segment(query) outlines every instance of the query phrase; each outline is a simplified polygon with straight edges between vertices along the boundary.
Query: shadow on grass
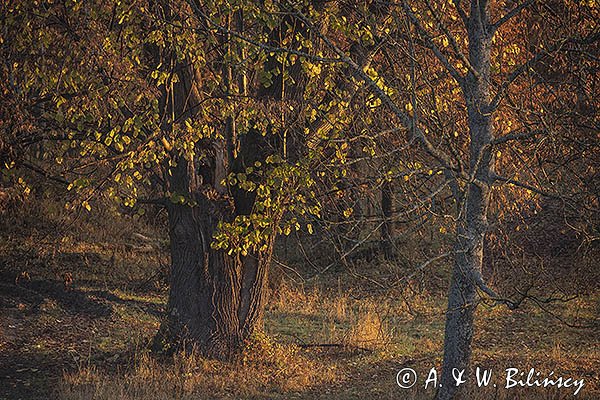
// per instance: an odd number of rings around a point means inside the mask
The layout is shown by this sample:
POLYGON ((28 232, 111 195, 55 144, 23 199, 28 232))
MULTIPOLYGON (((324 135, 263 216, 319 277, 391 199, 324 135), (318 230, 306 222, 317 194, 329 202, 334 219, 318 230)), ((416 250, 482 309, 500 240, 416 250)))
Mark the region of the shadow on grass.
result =
MULTIPOLYGON (((27 280, 15 285, 15 274, 0 273, 0 399, 43 399, 56 398, 56 389, 65 372, 74 372, 88 364, 110 370, 127 368, 131 363, 134 351, 108 342, 103 349, 103 340, 114 335, 112 324, 120 319, 115 306, 124 305, 128 310, 141 309, 144 315, 160 316, 162 305, 139 299, 123 299, 107 291, 64 288, 64 283, 56 280, 27 280)), ((123 334, 134 335, 130 327, 123 327, 123 334)))

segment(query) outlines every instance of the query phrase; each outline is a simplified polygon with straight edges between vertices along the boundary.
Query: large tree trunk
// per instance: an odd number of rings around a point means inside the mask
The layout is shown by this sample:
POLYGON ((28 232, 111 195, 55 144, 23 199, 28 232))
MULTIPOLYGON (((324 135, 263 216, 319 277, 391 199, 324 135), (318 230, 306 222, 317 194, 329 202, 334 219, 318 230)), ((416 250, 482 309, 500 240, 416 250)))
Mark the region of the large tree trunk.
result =
MULTIPOLYGON (((190 161, 185 159, 183 152, 173 155, 177 165, 173 168, 167 167, 165 176, 169 192, 189 198, 191 202, 168 205, 172 264, 170 294, 167 308, 168 314, 155 341, 156 347, 198 347, 203 353, 221 358, 229 358, 238 352, 241 346, 256 330, 261 329, 266 298, 268 270, 271 259, 276 229, 272 230, 266 249, 243 255, 236 249, 215 249, 210 246, 220 222, 232 222, 237 217, 252 214, 257 191, 248 191, 235 185, 225 187, 222 182, 232 173, 243 173, 257 162, 264 164, 269 154, 286 154, 285 147, 278 142, 279 132, 260 132, 254 129, 241 133, 237 132, 235 117, 228 116, 224 119, 222 139, 215 137, 197 142, 196 149, 202 148, 203 156, 190 161)), ((197 106, 205 100, 198 86, 203 80, 191 63, 182 63, 172 60, 171 64, 175 64, 178 81, 163 93, 161 105, 173 121, 194 115, 198 110, 197 106)), ((244 47, 235 47, 229 33, 219 36, 224 53, 221 62, 224 96, 240 95, 260 98, 264 95, 280 100, 289 97, 282 83, 266 90, 261 85, 255 92, 249 88, 245 68, 236 69, 236 63, 227 60, 237 55, 241 59, 245 58, 244 47)), ((242 10, 222 15, 226 29, 243 31, 244 23, 242 10)), ((278 216, 271 216, 273 228, 277 225, 278 216)), ((248 175, 248 179, 257 182, 262 178, 248 175)), ((198 20, 203 21, 205 15, 197 11, 198 20)), ((298 63, 296 76, 302 71, 298 63)), ((200 11, 195 3, 191 10, 200 11)), ((167 124, 165 131, 173 128, 167 124)), ((266 69, 273 67, 265 64, 266 69)))
MULTIPOLYGON (((266 300, 268 269, 272 254, 274 233, 264 250, 242 255, 235 249, 216 249, 210 246, 221 222, 232 222, 238 216, 251 214, 257 194, 235 187, 227 187, 222 184, 230 173, 241 173, 258 161, 264 161, 271 148, 267 137, 253 130, 238 136, 233 116, 224 119, 222 138, 213 137, 195 142, 196 154, 191 160, 184 151, 173 150, 170 155, 176 166, 165 165, 164 179, 168 193, 176 196, 174 203, 168 205, 170 245, 171 249, 171 275, 167 314, 155 339, 153 348, 160 350, 196 349, 209 356, 228 359, 238 353, 244 342, 257 330, 262 329, 263 312, 266 300), (234 151, 235 143, 239 144, 239 151, 234 151)), ((191 63, 181 63, 168 47, 161 56, 160 49, 151 49, 157 65, 175 65, 178 82, 164 85, 160 105, 166 116, 163 129, 167 133, 173 129, 172 122, 195 116, 198 110, 197 106, 205 100, 199 87, 203 79, 191 63)), ((247 84, 244 72, 236 75, 230 62, 222 62, 222 74, 226 97, 236 93, 246 95, 247 84)), ((228 28, 244 28, 241 12, 224 16, 228 28)), ((172 19, 171 9, 168 3, 161 3, 157 11, 172 19)), ((225 51, 231 56, 235 50, 225 34, 222 38, 225 51)))
MULTIPOLYGON (((231 221, 240 209, 246 208, 223 200, 219 200, 207 193, 197 190, 191 194, 197 204, 193 207, 186 204, 173 204, 168 207, 171 248, 171 277, 169 298, 167 308, 168 314, 155 340, 155 348, 174 350, 182 348, 189 350, 195 348, 210 356, 227 359, 235 355, 240 349, 242 344, 257 330, 262 329, 263 312, 266 299, 268 268, 272 252, 272 241, 264 252, 243 256, 234 252, 230 255, 225 251, 211 248, 213 235, 220 221, 231 221)), ((173 180, 185 185, 189 169, 185 160, 180 160, 173 172, 173 180)), ((254 198, 245 198, 251 207, 254 198)))
POLYGON ((168 316, 159 338, 171 346, 190 348, 196 346, 204 353, 221 358, 229 358, 237 352, 244 341, 248 339, 255 330, 261 329, 267 282, 267 269, 271 249, 257 256, 229 256, 225 251, 211 249, 210 244, 212 235, 219 221, 218 214, 209 204, 195 208, 177 205, 170 208, 169 213, 172 264, 171 283, 168 307, 168 316))
POLYGON ((453 373, 453 369, 464 370, 463 378, 470 374, 469 369, 475 310, 477 303, 477 292, 482 270, 484 244, 487 227, 487 218, 493 162, 490 144, 493 138, 492 112, 490 110, 490 57, 492 33, 490 27, 487 1, 472 2, 470 16, 467 26, 469 41, 469 60, 473 68, 466 76, 463 86, 463 90, 467 107, 470 139, 470 173, 475 179, 468 183, 464 191, 464 205, 457 224, 455 249, 456 253, 448 299, 446 319, 443 367, 440 387, 436 396, 437 400, 444 400, 457 398, 465 384, 457 388, 453 373))

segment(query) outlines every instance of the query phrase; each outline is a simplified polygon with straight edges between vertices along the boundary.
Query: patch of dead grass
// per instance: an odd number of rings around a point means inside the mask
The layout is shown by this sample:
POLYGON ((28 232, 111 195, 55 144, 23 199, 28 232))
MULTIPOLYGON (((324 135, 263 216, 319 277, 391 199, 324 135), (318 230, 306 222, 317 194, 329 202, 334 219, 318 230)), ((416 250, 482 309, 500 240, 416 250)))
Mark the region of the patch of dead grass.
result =
POLYGON ((177 354, 168 360, 159 360, 144 352, 138 355, 131 370, 119 373, 102 372, 92 365, 85 365, 73 373, 66 373, 59 389, 60 399, 77 400, 89 399, 102 400, 213 399, 270 398, 268 394, 298 392, 322 385, 332 385, 339 378, 336 368, 319 362, 301 353, 298 346, 278 343, 263 334, 258 334, 248 344, 239 360, 232 363, 206 359, 197 354, 177 354))

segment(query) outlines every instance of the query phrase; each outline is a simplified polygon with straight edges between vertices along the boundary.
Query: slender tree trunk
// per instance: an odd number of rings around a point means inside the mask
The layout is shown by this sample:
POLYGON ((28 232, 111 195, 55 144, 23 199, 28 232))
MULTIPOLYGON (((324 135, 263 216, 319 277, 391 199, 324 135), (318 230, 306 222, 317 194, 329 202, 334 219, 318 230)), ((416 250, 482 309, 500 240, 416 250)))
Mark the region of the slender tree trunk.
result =
POLYGON ((487 202, 486 195, 478 194, 476 190, 470 190, 469 195, 472 199, 466 200, 473 205, 467 207, 467 211, 471 216, 467 222, 467 227, 459 226, 457 230, 457 237, 455 247, 456 255, 448 297, 448 306, 446 317, 443 368, 441 380, 442 387, 438 390, 437 399, 453 399, 460 392, 460 387, 456 387, 456 383, 452 373, 454 369, 465 371, 463 377, 470 374, 469 368, 471 353, 471 346, 474 330, 474 320, 477 297, 477 286, 474 278, 475 274, 481 273, 483 260, 483 251, 485 231, 473 225, 474 220, 485 223, 485 217, 480 212, 479 206, 487 202))
POLYGON ((493 137, 492 114, 490 108, 490 56, 492 36, 488 18, 487 1, 472 2, 470 16, 467 26, 469 41, 469 60, 473 68, 466 76, 463 86, 463 90, 467 107, 470 138, 470 173, 475 179, 467 184, 463 209, 456 230, 457 237, 455 247, 456 254, 449 293, 446 320, 443 368, 441 382, 436 398, 440 400, 460 398, 461 390, 466 384, 457 387, 453 374, 454 369, 465 370, 463 378, 471 375, 469 369, 474 320, 477 301, 477 277, 481 277, 485 236, 487 227, 487 216, 490 193, 490 175, 492 171, 493 161, 490 146, 493 137))
POLYGON ((394 199, 393 186, 392 182, 384 182, 381 191, 381 206, 384 220, 381 229, 382 248, 384 256, 387 260, 393 259, 395 254, 394 247, 394 223, 392 219, 394 211, 394 199))

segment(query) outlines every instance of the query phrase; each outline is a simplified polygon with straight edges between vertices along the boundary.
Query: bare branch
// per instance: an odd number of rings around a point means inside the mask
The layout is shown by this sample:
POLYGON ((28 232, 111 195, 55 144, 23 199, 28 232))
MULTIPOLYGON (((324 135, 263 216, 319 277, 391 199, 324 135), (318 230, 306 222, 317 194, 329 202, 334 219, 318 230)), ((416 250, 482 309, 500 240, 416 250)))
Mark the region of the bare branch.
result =
MULTIPOLYGON (((352 248, 347 251, 340 257, 340 261, 344 260, 349 255, 357 248, 362 244, 368 240, 374 233, 379 231, 384 222, 379 223, 366 237, 356 243, 352 248)), ((339 262, 337 260, 326 266, 326 267, 319 271, 311 277, 306 280, 310 281, 326 272, 333 267, 339 262)))
POLYGON ((472 276, 478 288, 490 298, 484 300, 491 300, 495 303, 491 307, 502 304, 506 306, 511 310, 517 309, 524 301, 528 296, 528 292, 534 286, 530 285, 524 293, 519 292, 520 296, 515 300, 510 299, 501 297, 492 289, 486 284, 481 273, 478 271, 474 271, 472 276))
POLYGON ((402 2, 402 7, 412 23, 423 38, 428 46, 433 52, 436 57, 448 71, 453 78, 462 86, 464 81, 464 77, 456 69, 450 62, 447 57, 443 54, 437 45, 435 44, 431 35, 421 24, 419 20, 406 2, 402 2))
POLYGON ((600 32, 595 32, 584 38, 567 38, 556 43, 552 46, 537 53, 510 73, 507 78, 502 84, 496 95, 490 104, 489 111, 492 112, 496 110, 509 87, 516 79, 531 68, 541 60, 555 52, 562 50, 566 45, 571 43, 588 45, 600 40, 600 32))
POLYGON ((555 194, 550 193, 538 188, 521 182, 513 179, 504 177, 496 174, 492 174, 491 178, 492 182, 500 181, 518 187, 523 188, 530 191, 543 196, 551 198, 555 198, 559 199, 562 197, 555 194))
POLYGON ((63 178, 59 176, 55 176, 51 174, 47 171, 37 166, 27 162, 22 162, 21 165, 26 168, 46 178, 62 184, 67 185, 69 184, 69 182, 63 178))
POLYGON ((396 287, 402 283, 412 278, 431 264, 435 262, 453 255, 457 254, 457 251, 450 251, 436 256, 427 260, 416 267, 413 272, 408 275, 403 277, 392 284, 391 287, 396 287))
POLYGON ((534 131, 522 132, 518 132, 510 133, 494 139, 489 145, 494 146, 517 140, 526 140, 541 134, 546 133, 546 130, 532 130, 534 131))
POLYGON ((511 19, 519 14, 520 12, 534 3, 534 0, 528 0, 516 6, 512 9, 495 23, 492 26, 492 33, 494 33, 503 25, 511 19))
MULTIPOLYGON (((273 262, 286 270, 290 271, 291 272, 295 275, 303 282, 305 281, 305 278, 294 268, 278 260, 274 257, 273 256, 272 261, 273 262)), ((290 278, 296 283, 299 283, 294 278, 290 278)))
POLYGON ((164 198, 140 198, 136 199, 136 202, 142 204, 155 205, 163 207, 167 207, 169 203, 168 199, 164 198))
POLYGON ((594 324, 586 325, 581 325, 573 324, 567 321, 562 317, 553 312, 546 307, 545 308, 545 304, 555 301, 560 301, 564 302, 572 300, 578 296, 565 299, 549 299, 541 300, 535 297, 527 296, 528 299, 530 299, 543 311, 559 321, 563 324, 571 328, 585 329, 594 328, 598 328, 598 321, 594 324))
POLYGON ((453 0, 453 2, 461 19, 466 26, 467 23, 469 18, 463 9, 461 5, 461 0, 453 0))
POLYGON ((429 1, 426 1, 426 4, 431 13, 436 21, 438 27, 444 34, 448 38, 449 42, 453 49, 455 53, 475 77, 479 77, 479 72, 473 67, 468 58, 460 49, 457 42, 455 37, 450 33, 448 29, 439 16, 429 1))

